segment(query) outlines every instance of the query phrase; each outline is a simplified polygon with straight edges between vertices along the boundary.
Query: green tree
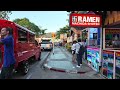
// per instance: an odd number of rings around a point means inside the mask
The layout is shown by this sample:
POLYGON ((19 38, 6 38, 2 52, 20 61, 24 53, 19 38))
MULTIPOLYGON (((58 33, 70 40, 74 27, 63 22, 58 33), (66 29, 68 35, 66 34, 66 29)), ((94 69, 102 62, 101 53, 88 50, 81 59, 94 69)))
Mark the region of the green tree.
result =
POLYGON ((9 15, 13 13, 10 11, 0 11, 0 19, 4 19, 8 20, 9 19, 9 15))
POLYGON ((39 27, 41 31, 40 30, 40 35, 45 35, 46 33, 44 32, 48 29, 43 29, 40 27, 39 27))
POLYGON ((32 22, 28 21, 30 20, 26 18, 21 18, 23 19, 16 19, 12 21, 22 26, 27 28, 36 33, 36 37, 40 37, 38 36, 42 33, 40 32, 44 33, 46 32, 40 29, 42 28, 40 28, 32 22))
POLYGON ((60 34, 65 34, 66 32, 69 36, 70 31, 70 27, 67 25, 65 26, 64 27, 59 29, 56 34, 56 38, 59 39, 60 38, 60 34))
POLYGON ((42 35, 47 34, 44 32, 48 29, 42 29, 41 32, 42 35))

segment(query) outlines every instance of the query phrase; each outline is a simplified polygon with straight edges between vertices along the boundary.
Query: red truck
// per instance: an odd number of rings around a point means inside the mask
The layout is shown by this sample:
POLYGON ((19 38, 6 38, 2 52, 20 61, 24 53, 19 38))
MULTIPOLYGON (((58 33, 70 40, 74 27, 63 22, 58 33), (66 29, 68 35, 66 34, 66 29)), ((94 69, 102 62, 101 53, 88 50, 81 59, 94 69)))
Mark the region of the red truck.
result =
MULTIPOLYGON (((29 60, 33 59, 36 60, 40 60, 41 56, 41 49, 39 44, 35 39, 35 33, 30 30, 28 30, 28 29, 21 26, 13 22, 6 20, 4 20, 0 19, 0 31, 1 29, 1 28, 6 27, 11 27, 13 30, 14 46, 14 53, 16 61, 15 70, 22 72, 23 74, 27 74, 29 70, 29 60)), ((2 66, 3 61, 3 57, 4 51, 3 45, 1 45, 0 48, 0 71, 2 66)))

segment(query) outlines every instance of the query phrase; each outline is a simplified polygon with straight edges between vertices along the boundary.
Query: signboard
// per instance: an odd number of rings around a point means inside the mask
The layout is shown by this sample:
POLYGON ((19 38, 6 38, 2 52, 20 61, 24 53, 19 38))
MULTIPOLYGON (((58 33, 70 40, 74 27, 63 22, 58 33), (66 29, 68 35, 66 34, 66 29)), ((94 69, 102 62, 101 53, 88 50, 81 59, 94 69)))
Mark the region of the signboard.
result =
POLYGON ((102 22, 101 21, 101 17, 99 15, 91 14, 72 14, 74 13, 70 14, 70 26, 74 26, 73 27, 75 26, 86 27, 101 27, 102 22))
POLYGON ((87 59, 90 63, 91 61, 91 66, 95 71, 99 72, 99 68, 100 64, 101 63, 99 50, 101 50, 99 48, 95 48, 87 47, 87 59))
POLYGON ((110 79, 113 79, 113 72, 114 58, 114 51, 108 51, 104 50, 103 53, 103 58, 102 67, 102 71, 103 75, 110 79))

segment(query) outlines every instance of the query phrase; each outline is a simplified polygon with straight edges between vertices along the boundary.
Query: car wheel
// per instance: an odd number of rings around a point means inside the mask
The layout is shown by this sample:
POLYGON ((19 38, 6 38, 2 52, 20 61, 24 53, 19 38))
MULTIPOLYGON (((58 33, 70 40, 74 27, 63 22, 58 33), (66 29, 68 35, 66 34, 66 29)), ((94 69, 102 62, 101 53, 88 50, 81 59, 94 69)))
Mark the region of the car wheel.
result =
POLYGON ((21 73, 24 75, 26 75, 28 73, 29 69, 29 65, 28 61, 26 61, 22 63, 21 69, 21 73))
POLYGON ((41 53, 39 53, 38 61, 42 60, 41 59, 41 53))

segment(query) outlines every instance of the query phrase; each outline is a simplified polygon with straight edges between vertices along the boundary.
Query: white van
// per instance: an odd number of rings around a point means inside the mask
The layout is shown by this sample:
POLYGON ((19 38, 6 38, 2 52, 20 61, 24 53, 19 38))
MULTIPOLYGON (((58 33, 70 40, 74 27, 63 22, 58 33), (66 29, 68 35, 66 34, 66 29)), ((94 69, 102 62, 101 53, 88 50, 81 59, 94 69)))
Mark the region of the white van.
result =
POLYGON ((50 52, 53 48, 53 44, 51 38, 42 38, 41 41, 41 49, 44 50, 50 50, 50 52))

